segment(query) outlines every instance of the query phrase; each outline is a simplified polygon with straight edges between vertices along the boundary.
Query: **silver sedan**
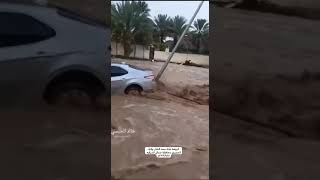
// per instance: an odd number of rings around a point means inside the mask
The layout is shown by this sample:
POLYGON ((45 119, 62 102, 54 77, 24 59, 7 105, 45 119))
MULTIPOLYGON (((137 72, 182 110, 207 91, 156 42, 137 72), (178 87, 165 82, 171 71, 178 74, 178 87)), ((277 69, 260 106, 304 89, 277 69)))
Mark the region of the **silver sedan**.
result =
POLYGON ((154 87, 154 75, 152 71, 151 70, 139 68, 128 64, 122 64, 112 63, 111 66, 111 93, 114 94, 135 94, 135 95, 139 94, 143 91, 152 91, 154 87))
POLYGON ((40 102, 45 102, 50 104, 81 103, 91 104, 101 99, 100 96, 104 96, 108 82, 106 78, 106 57, 111 54, 105 43, 110 41, 110 28, 103 25, 98 24, 90 19, 78 15, 72 12, 61 9, 11 3, 4 3, 0 2, 0 100, 0 106, 7 107, 13 105, 22 104, 26 106, 40 102))

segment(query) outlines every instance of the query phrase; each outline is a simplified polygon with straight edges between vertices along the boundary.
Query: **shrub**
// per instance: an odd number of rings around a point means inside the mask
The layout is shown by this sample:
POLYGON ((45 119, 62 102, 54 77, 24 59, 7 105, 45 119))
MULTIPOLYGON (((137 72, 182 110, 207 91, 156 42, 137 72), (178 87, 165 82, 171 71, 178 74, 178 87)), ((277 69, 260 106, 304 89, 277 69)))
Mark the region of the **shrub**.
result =
POLYGON ((167 45, 165 44, 160 44, 159 47, 160 52, 161 51, 165 51, 165 50, 167 47, 167 45))

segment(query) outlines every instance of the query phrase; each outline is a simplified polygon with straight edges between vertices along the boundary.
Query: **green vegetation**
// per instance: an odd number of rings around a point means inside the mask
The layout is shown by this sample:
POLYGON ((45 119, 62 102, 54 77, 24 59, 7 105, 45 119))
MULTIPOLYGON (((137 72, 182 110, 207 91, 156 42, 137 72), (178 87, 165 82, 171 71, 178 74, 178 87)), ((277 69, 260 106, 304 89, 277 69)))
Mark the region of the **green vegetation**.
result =
POLYGON ((193 35, 194 41, 196 45, 196 49, 198 53, 202 53, 200 51, 200 47, 201 43, 202 43, 206 44, 209 38, 209 24, 206 19, 196 19, 198 20, 194 21, 191 33, 193 35))
POLYGON ((171 31, 171 33, 172 31, 171 36, 173 36, 173 45, 170 50, 171 52, 172 50, 176 44, 180 36, 183 32, 187 25, 187 21, 184 17, 180 16, 176 15, 178 16, 176 16, 172 19, 171 20, 171 26, 172 26, 171 31))
MULTIPOLYGON (((187 19, 181 16, 169 17, 165 14, 160 14, 152 19, 150 17, 150 10, 147 3, 143 1, 121 1, 123 2, 112 3, 111 10, 112 41, 116 42, 116 50, 118 47, 118 43, 121 43, 124 49, 124 56, 128 57, 133 50, 132 45, 140 44, 146 46, 153 44, 158 50, 165 51, 169 44, 165 44, 165 37, 173 37, 173 43, 168 47, 172 50, 187 25, 187 19)), ((209 23, 204 19, 198 19, 193 22, 193 26, 188 30, 187 35, 191 37, 193 46, 187 48, 189 52, 204 53, 208 52, 207 47, 207 43, 209 35, 209 23), (205 48, 202 51, 201 46, 205 48)))
POLYGON ((171 21, 170 17, 169 17, 165 14, 159 14, 158 16, 154 18, 154 22, 155 34, 156 36, 160 37, 160 41, 161 45, 163 43, 165 39, 164 38, 169 35, 170 31, 170 25, 171 21))
POLYGON ((112 39, 122 44, 124 48, 124 56, 128 58, 132 51, 131 44, 135 44, 137 40, 144 43, 145 41, 149 40, 148 37, 142 37, 147 35, 151 28, 151 24, 152 20, 149 17, 149 13, 150 9, 148 7, 147 3, 140 1, 122 1, 121 3, 113 4, 111 8, 112 39))

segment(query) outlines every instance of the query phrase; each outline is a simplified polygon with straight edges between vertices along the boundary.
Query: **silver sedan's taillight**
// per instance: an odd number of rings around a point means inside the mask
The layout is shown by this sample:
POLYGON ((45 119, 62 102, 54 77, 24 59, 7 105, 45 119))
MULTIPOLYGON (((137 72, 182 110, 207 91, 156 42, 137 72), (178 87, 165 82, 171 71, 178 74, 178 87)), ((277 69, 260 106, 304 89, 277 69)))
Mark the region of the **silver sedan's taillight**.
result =
POLYGON ((150 76, 145 76, 144 78, 153 80, 154 79, 154 75, 148 75, 150 76))

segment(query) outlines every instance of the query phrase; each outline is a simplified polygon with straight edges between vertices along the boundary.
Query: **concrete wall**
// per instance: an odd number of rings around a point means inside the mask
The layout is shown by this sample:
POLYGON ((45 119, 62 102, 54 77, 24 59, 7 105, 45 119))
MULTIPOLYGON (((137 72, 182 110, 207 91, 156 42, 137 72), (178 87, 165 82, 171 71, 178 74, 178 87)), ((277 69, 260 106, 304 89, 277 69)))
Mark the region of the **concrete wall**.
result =
MULTIPOLYGON (((187 60, 191 60, 191 62, 201 65, 209 65, 209 56, 207 55, 192 54, 180 53, 175 53, 171 61, 173 62, 182 63, 186 61, 187 60)), ((136 53, 132 52, 129 57, 145 59, 149 59, 149 51, 148 47, 143 48, 143 46, 141 45, 136 45, 136 53)), ((119 42, 116 49, 116 44, 115 42, 111 42, 111 49, 112 47, 111 54, 114 55, 124 55, 123 48, 122 46, 119 42), (118 49, 117 51, 115 50, 118 49)), ((157 60, 163 60, 163 61, 167 60, 167 59, 171 52, 155 51, 154 59, 157 60)), ((133 50, 134 49, 134 45, 132 45, 133 50)))

